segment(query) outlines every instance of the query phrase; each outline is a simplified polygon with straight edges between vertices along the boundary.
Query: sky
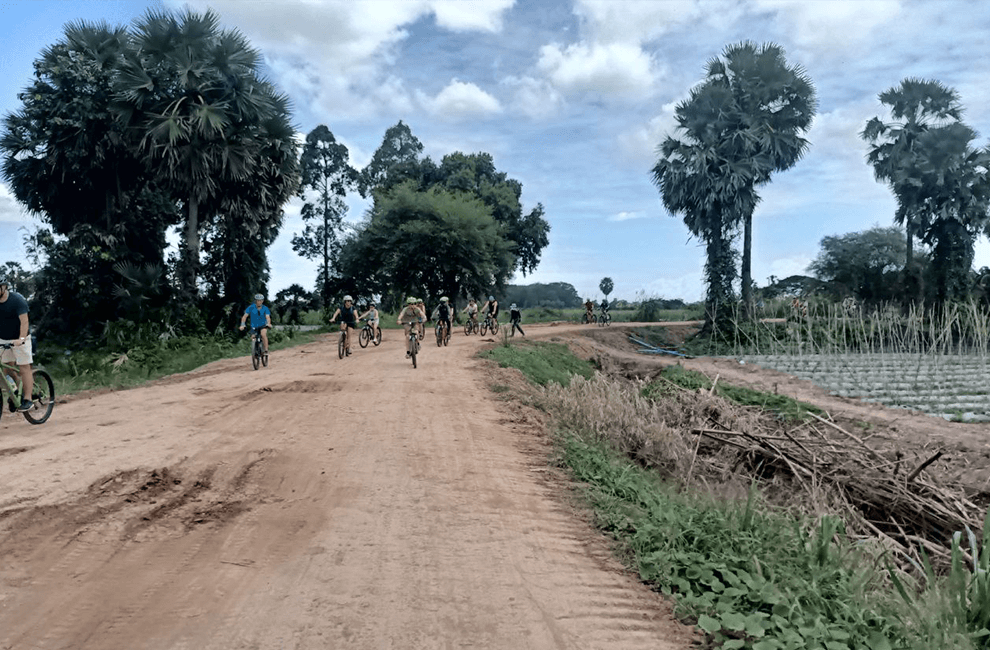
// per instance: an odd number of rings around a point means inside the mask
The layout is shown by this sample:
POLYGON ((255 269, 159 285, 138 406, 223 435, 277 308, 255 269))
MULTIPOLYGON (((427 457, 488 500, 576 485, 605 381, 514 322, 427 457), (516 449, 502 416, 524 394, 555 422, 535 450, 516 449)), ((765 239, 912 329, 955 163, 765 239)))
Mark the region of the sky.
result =
MULTIPOLYGON (((613 298, 657 297, 702 300, 704 250, 678 217, 666 212, 651 178, 657 147, 667 134, 675 135, 674 108, 703 77, 706 63, 730 45, 746 40, 782 46, 789 64, 802 66, 816 88, 820 108, 807 136, 811 147, 799 163, 763 188, 753 223, 753 276, 757 284, 804 272, 819 252, 822 238, 892 224, 895 205, 889 188, 875 181, 859 132, 871 117, 889 118, 876 96, 909 77, 937 80, 959 92, 966 122, 980 134, 976 145, 987 145, 990 131, 990 3, 980 0, 315 0, 296 1, 226 0, 179 2, 0 0, 0 115, 19 108, 17 94, 31 81, 33 62, 44 48, 62 38, 64 24, 80 20, 128 24, 152 8, 215 10, 225 27, 238 29, 263 53, 266 76, 292 99, 294 124, 302 136, 323 123, 348 147, 353 166, 366 166, 388 128, 402 119, 436 162, 452 151, 490 153, 498 170, 521 182, 524 213, 541 203, 552 231, 537 270, 512 282, 569 282, 584 297, 600 298, 599 280, 607 275, 614 280, 613 298)), ((286 205, 282 233, 269 250, 270 294, 293 283, 314 289, 317 265, 292 253, 291 236, 302 229, 299 198, 286 205)), ((0 178, 0 260, 27 263, 22 237, 41 222, 23 211, 0 178)), ((370 205, 355 194, 348 198, 348 222, 359 223, 370 205)), ((979 239, 975 267, 990 265, 990 242, 979 239)))

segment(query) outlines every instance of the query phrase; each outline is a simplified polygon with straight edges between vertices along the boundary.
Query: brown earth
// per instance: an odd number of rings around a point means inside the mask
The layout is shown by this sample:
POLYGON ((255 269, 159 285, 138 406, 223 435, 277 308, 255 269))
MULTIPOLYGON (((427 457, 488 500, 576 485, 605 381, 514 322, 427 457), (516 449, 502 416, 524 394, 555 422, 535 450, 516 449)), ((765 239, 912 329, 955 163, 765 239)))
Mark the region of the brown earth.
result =
MULTIPOLYGON (((572 500, 569 482, 554 466, 538 414, 499 399, 488 387, 495 369, 473 356, 483 341, 457 333, 448 348, 439 349, 427 339, 417 370, 404 357, 397 332, 389 331, 383 344, 337 360, 334 338, 272 354, 270 368, 252 372, 247 357, 222 361, 136 389, 78 396, 60 403, 48 424, 34 427, 8 413, 0 421, 0 649, 66 649, 485 648, 689 648, 693 632, 672 619, 669 605, 621 566, 572 500)), ((530 336, 572 336, 586 327, 526 327, 530 336)), ((594 350, 620 335, 617 327, 602 342, 577 337, 594 350)), ((642 363, 632 352, 621 351, 618 363, 642 363)))

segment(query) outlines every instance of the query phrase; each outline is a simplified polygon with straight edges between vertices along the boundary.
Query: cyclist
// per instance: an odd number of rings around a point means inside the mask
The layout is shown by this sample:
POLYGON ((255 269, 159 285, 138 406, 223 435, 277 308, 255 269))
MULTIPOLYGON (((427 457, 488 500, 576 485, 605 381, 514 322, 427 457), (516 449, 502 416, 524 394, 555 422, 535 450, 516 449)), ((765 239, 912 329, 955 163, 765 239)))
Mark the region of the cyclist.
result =
POLYGON ((589 323, 592 321, 593 311, 595 306, 589 297, 584 304, 586 310, 585 321, 589 323))
POLYGON ((239 330, 245 330, 245 321, 250 315, 251 321, 251 327, 254 329, 259 329, 263 345, 264 354, 267 354, 269 346, 267 334, 267 329, 272 326, 271 319, 271 310, 264 304, 264 295, 259 293, 254 296, 254 304, 249 305, 242 316, 239 330))
POLYGON ((468 304, 462 312, 463 313, 467 313, 468 319, 471 321, 472 325, 477 322, 478 307, 476 302, 474 299, 470 299, 468 304))
POLYGON ((491 317, 492 321, 497 322, 498 318, 498 303, 494 296, 490 295, 487 302, 485 304, 485 310, 487 315, 491 317))
POLYGON ((609 310, 609 303, 607 299, 605 298, 604 297, 600 305, 600 309, 603 316, 607 314, 609 310))
POLYGON ((363 319, 368 318, 368 321, 372 328, 373 337, 377 338, 380 334, 379 319, 380 317, 375 302, 370 302, 367 311, 358 318, 363 319))
POLYGON ((406 305, 400 312, 397 319, 397 324, 404 327, 405 336, 407 351, 406 356, 409 357, 411 353, 410 340, 411 323, 416 322, 419 328, 422 328, 422 324, 426 317, 424 312, 419 308, 417 299, 413 297, 409 297, 406 301, 406 305))
POLYGON ((445 336, 449 335, 451 331, 451 315, 452 311, 448 297, 444 296, 440 298, 440 302, 434 312, 433 317, 435 319, 446 328, 445 336))
POLYGON ((17 411, 28 411, 34 405, 30 398, 33 390, 32 351, 32 342, 29 336, 28 302, 21 294, 11 291, 9 281, 5 278, 0 277, 0 344, 11 344, 13 348, 0 351, 0 361, 16 364, 22 380, 22 399, 17 411))
POLYGON ((350 341, 351 331, 356 329, 358 320, 357 311, 353 304, 353 298, 349 295, 345 295, 343 299, 343 303, 334 313, 330 319, 330 323, 333 324, 339 315, 341 319, 341 331, 345 331, 345 348, 347 357, 351 355, 351 345, 350 341))
POLYGON ((514 302, 510 307, 510 321, 512 325, 510 336, 513 336, 517 328, 522 336, 526 336, 520 325, 521 319, 521 313, 516 304, 514 302))
POLYGON ((424 337, 425 333, 425 326, 424 322, 427 320, 427 312, 424 301, 418 297, 416 300, 416 305, 421 312, 422 312, 424 316, 424 320, 420 322, 418 329, 418 334, 421 341, 424 337))

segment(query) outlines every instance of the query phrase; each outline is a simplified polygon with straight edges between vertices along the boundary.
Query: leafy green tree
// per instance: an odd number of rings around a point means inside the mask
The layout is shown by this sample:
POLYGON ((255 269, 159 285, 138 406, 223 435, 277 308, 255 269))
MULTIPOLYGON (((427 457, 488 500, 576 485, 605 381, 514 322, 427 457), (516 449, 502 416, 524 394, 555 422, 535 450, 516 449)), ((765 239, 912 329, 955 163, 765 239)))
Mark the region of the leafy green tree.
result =
MULTIPOLYGON (((731 161, 748 161, 756 167, 755 178, 748 181, 758 186, 769 182, 773 173, 784 171, 793 166, 809 148, 809 142, 802 136, 810 127, 817 108, 816 92, 811 80, 800 66, 787 64, 782 47, 771 42, 758 46, 750 41, 727 46, 721 57, 709 61, 704 83, 722 90, 717 110, 726 116, 719 136, 726 158, 731 161)), ((743 308, 748 314, 752 304, 752 277, 751 272, 753 203, 746 202, 747 209, 741 213, 743 236, 741 275, 743 308)))
POLYGON ((904 266, 906 242, 900 229, 896 227, 875 227, 865 231, 836 236, 827 236, 822 239, 820 252, 809 268, 815 277, 827 283, 828 291, 839 300, 851 296, 862 302, 874 303, 896 299, 900 276, 904 266))
MULTIPOLYGON (((271 120, 288 123, 286 103, 260 75, 261 57, 240 32, 220 29, 218 15, 210 10, 200 15, 188 9, 179 15, 164 11, 150 11, 136 23, 132 47, 125 52, 115 84, 116 95, 115 110, 140 145, 140 150, 148 165, 156 168, 176 199, 183 203, 185 212, 183 244, 182 285, 188 296, 197 296, 200 259, 200 234, 205 224, 223 209, 223 189, 227 183, 239 183, 265 176, 258 171, 269 163, 261 153, 268 144, 260 133, 271 120)), ((249 218, 267 210, 268 206, 248 211, 225 209, 229 218, 249 218)), ((256 198, 267 188, 259 188, 256 198)))
POLYGON ((918 145, 920 137, 931 130, 961 121, 962 109, 957 92, 938 81, 906 78, 899 84, 879 94, 879 101, 889 110, 890 120, 885 122, 878 117, 870 118, 860 135, 871 147, 867 157, 877 180, 889 184, 898 202, 894 220, 906 228, 905 273, 913 272, 914 238, 922 236, 925 198, 918 190, 919 169, 924 166, 925 153, 918 145))
POLYGON ((502 301, 507 304, 516 303, 521 308, 545 307, 557 309, 581 307, 583 301, 572 284, 566 283, 535 283, 527 285, 506 285, 502 301))
POLYGON ((354 287, 355 296, 381 295, 395 301, 398 296, 414 294, 433 302, 443 295, 481 295, 489 290, 499 269, 512 265, 512 244, 503 235, 489 208, 478 199, 437 187, 420 192, 412 180, 387 190, 378 192, 368 220, 359 226, 342 250, 341 263, 347 277, 361 279, 361 287, 354 287))
POLYGON ((359 174, 349 163, 349 155, 346 146, 336 141, 330 130, 324 125, 319 125, 307 135, 301 158, 302 181, 300 191, 301 197, 305 199, 307 190, 316 193, 315 202, 305 202, 300 213, 306 225, 302 233, 293 237, 292 242, 293 250, 308 259, 318 259, 322 262, 320 276, 320 295, 324 302, 328 303, 332 294, 331 267, 335 266, 339 256, 341 241, 340 235, 347 207, 343 200, 348 190, 358 183, 359 174))
POLYGON ((418 173, 416 168, 424 146, 412 133, 410 127, 401 121, 389 128, 384 135, 382 143, 373 155, 368 165, 361 170, 358 185, 361 196, 367 198, 374 189, 385 186, 392 174, 392 185, 418 173))
POLYGON ((293 284, 288 287, 277 292, 274 301, 274 309, 280 321, 294 325, 302 324, 302 316, 304 312, 318 308, 320 301, 318 297, 307 291, 300 284, 293 284))
POLYGON ((10 261, 0 264, 0 278, 5 278, 10 284, 10 289, 16 291, 22 295, 28 300, 30 300, 35 290, 35 282, 34 273, 28 271, 19 263, 15 261, 10 261))
POLYGON ((599 287, 600 291, 604 294, 607 300, 608 295, 612 292, 614 288, 614 284, 613 280, 609 277, 604 277, 600 282, 599 287))

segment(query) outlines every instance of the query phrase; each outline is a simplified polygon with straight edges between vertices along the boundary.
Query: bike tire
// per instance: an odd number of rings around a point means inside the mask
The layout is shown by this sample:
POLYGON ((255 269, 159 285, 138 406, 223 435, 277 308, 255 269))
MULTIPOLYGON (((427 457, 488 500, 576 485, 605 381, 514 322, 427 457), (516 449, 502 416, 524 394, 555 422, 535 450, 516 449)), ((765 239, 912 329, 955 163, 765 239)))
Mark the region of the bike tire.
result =
POLYGON ((608 314, 604 317, 605 325, 606 326, 610 326, 612 319, 610 314, 608 314))
POLYGON ((373 342, 375 346, 376 346, 380 345, 382 338, 381 329, 377 328, 375 337, 373 338, 373 342))
POLYGON ((261 362, 264 367, 268 367, 269 358, 269 354, 266 352, 262 352, 261 361, 261 362))
POLYGON ((438 327, 435 331, 437 347, 441 347, 443 344, 443 332, 442 327, 438 327))
POLYGON ((364 327, 361 331, 359 337, 359 343, 361 348, 366 348, 371 339, 370 328, 364 327))
POLYGON ((413 369, 417 368, 417 353, 419 345, 417 337, 411 337, 410 348, 410 355, 412 363, 413 369))
POLYGON ((253 344, 252 353, 252 365, 254 370, 258 370, 260 365, 261 357, 260 346, 257 341, 253 344))
POLYGON ((493 321, 490 327, 491 331, 493 335, 497 335, 499 328, 499 324, 497 320, 493 320, 493 321))
POLYGON ((480 334, 481 336, 485 336, 487 334, 488 328, 487 322, 480 324, 480 334))
POLYGON ((342 332, 339 340, 338 347, 338 358, 343 359, 345 355, 345 339, 346 333, 342 332))
POLYGON ((35 406, 32 410, 23 412, 24 417, 32 424, 41 424, 47 421, 53 411, 55 403, 55 392, 53 380, 45 370, 34 369, 34 387, 32 391, 32 400, 35 406))
POLYGON ((449 344, 450 338, 450 329, 448 328, 444 328, 444 332, 443 345, 446 346, 449 344))
POLYGON ((464 332, 466 336, 468 336, 472 334, 473 329, 472 324, 470 320, 468 320, 465 324, 464 328, 464 332))

